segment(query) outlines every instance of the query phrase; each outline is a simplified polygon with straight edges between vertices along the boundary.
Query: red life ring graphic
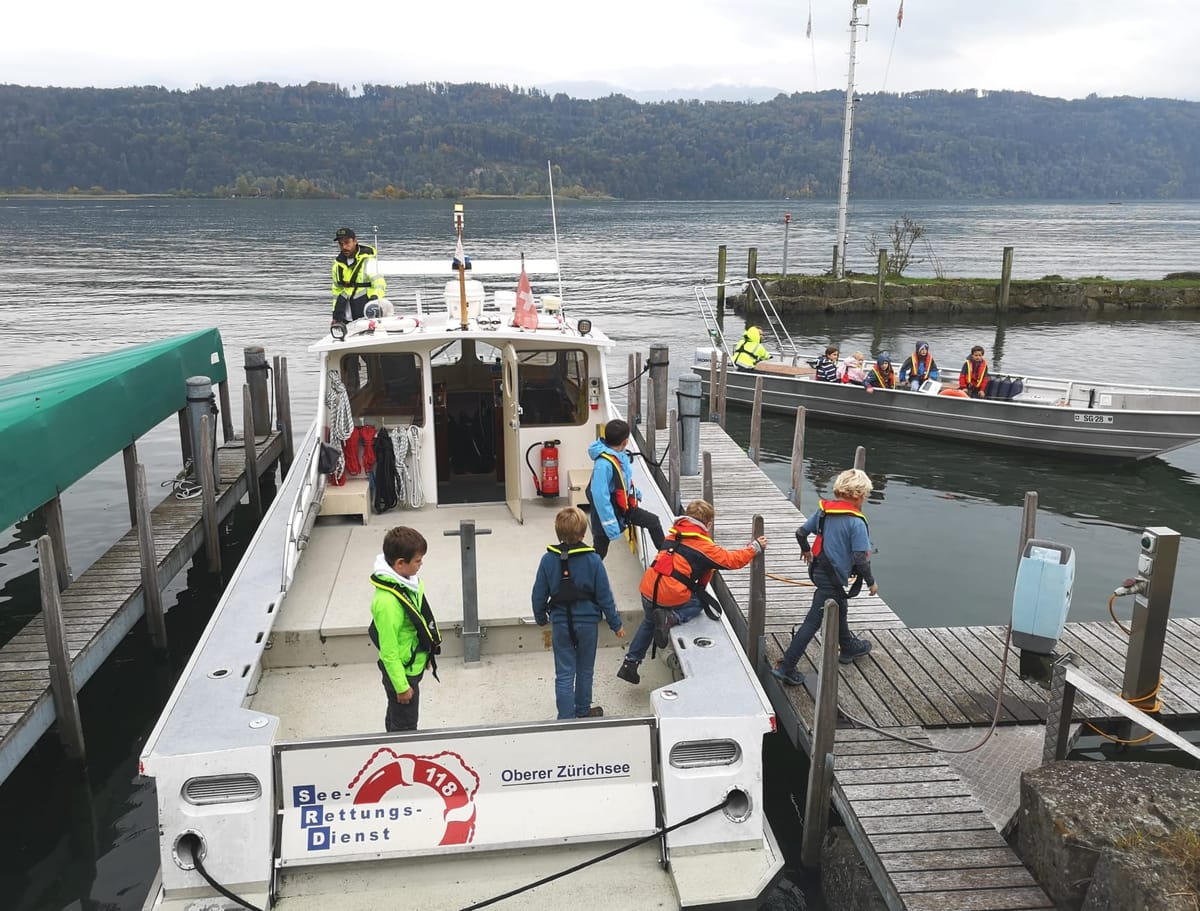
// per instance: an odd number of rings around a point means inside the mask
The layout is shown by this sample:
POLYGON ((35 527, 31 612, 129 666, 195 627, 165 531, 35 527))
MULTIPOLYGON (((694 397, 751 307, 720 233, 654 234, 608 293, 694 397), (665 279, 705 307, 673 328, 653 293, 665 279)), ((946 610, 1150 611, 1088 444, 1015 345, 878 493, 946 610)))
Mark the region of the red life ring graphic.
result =
POLYGON ((396 753, 385 746, 372 755, 349 784, 352 790, 373 765, 377 767, 363 781, 353 799, 354 805, 378 803, 395 788, 419 786, 430 788, 443 800, 445 828, 439 845, 467 844, 472 841, 475 830, 476 810, 474 800, 481 779, 457 753, 447 751, 432 756, 396 753))

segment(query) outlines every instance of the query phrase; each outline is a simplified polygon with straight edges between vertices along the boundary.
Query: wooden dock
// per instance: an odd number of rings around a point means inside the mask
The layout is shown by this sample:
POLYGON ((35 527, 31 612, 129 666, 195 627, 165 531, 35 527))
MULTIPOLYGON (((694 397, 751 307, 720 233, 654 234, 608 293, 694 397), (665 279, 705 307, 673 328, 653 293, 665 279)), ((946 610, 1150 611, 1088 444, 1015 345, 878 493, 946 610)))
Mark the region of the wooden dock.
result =
MULTIPOLYGON (((77 689, 85 684, 145 612, 142 588, 137 528, 133 528, 60 593, 65 632, 71 659, 71 676, 77 689)), ((0 649, 0 781, 4 780, 55 721, 55 708, 50 687, 51 674, 43 616, 39 614, 0 649)), ((201 497, 183 500, 171 495, 150 512, 160 589, 168 584, 205 545, 201 497)), ((218 449, 219 478, 216 501, 218 516, 223 520, 248 493, 245 444, 239 439, 218 449)), ((284 450, 284 433, 276 431, 255 440, 259 474, 272 473, 284 450)))
MULTIPOLYGON (((880 598, 863 596, 849 602, 849 625, 875 644, 869 656, 839 669, 838 708, 841 718, 856 718, 888 733, 882 734, 841 720, 835 735, 832 800, 890 910, 927 911, 1054 908, 986 814, 973 786, 930 739, 940 730, 978 731, 983 740, 994 714, 1005 642, 1005 627, 909 629, 880 598)), ((759 675, 775 709, 779 724, 796 746, 811 754, 816 672, 821 656, 819 635, 799 666, 808 675, 805 686, 785 687, 769 673, 811 604, 812 588, 781 580, 808 581, 793 534, 805 517, 717 423, 701 423, 700 448, 711 455, 717 542, 728 548, 745 545, 754 514, 763 516, 767 538, 767 644, 759 675)), ((1200 710, 1200 619, 1171 619, 1162 668, 1161 717, 1196 718, 1200 710)), ((1081 667, 1096 680, 1120 692, 1127 643, 1112 623, 1069 623, 1061 646, 1075 654, 1081 667)), ((1017 652, 1010 652, 998 725, 1009 727, 1046 724, 1048 691, 1019 679, 1017 652)), ((749 573, 730 573, 722 582, 743 616, 749 604, 749 573)), ((1075 704, 1075 718, 1104 718, 1112 714, 1081 698, 1075 704)), ((681 501, 702 497, 701 477, 680 478, 681 501)))

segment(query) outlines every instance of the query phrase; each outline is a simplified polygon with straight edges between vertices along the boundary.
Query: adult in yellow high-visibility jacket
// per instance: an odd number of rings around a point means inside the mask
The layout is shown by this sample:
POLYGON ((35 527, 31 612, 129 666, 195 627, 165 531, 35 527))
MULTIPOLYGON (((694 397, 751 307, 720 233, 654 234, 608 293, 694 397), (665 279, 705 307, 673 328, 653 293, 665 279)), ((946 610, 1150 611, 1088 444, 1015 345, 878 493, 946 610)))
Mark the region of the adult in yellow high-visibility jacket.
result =
POLYGON ((369 245, 359 244, 353 229, 344 227, 336 230, 335 239, 340 248, 332 267, 332 323, 346 323, 363 317, 365 308, 369 301, 381 298, 386 294, 386 282, 383 276, 375 273, 372 265, 368 270, 368 263, 376 259, 376 250, 369 245))
POLYGON ((761 343, 761 330, 755 326, 750 326, 745 331, 738 345, 733 352, 733 362, 738 370, 747 371, 752 371, 758 363, 771 357, 769 353, 761 343))

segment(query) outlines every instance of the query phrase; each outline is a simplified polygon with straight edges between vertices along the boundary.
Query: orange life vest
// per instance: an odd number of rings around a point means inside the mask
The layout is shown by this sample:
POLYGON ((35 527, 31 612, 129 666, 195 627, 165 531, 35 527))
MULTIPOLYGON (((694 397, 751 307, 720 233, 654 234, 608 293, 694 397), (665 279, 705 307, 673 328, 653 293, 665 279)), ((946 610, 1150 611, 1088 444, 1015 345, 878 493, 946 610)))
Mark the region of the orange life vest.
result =
POLYGON ((821 514, 818 521, 818 525, 812 548, 813 559, 820 555, 823 547, 823 532, 825 520, 829 515, 856 515, 866 523, 866 517, 854 504, 839 500, 819 500, 819 506, 821 514))
POLYGON ((978 363, 978 374, 974 373, 975 363, 969 359, 964 363, 963 372, 963 376, 964 382, 961 388, 972 388, 982 391, 986 383, 987 373, 987 364, 986 359, 978 363))

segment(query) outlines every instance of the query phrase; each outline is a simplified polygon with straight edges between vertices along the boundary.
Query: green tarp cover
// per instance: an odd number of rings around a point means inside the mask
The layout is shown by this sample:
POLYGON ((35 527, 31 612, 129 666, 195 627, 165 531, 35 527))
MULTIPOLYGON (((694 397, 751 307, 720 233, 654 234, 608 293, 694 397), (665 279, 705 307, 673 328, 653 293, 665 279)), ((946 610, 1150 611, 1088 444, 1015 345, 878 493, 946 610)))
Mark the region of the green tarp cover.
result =
POLYGON ((216 329, 205 329, 159 342, 22 373, 0 380, 0 529, 8 528, 129 445, 172 414, 186 406, 188 376, 207 376, 215 383, 226 380, 227 372, 220 334, 216 329))

